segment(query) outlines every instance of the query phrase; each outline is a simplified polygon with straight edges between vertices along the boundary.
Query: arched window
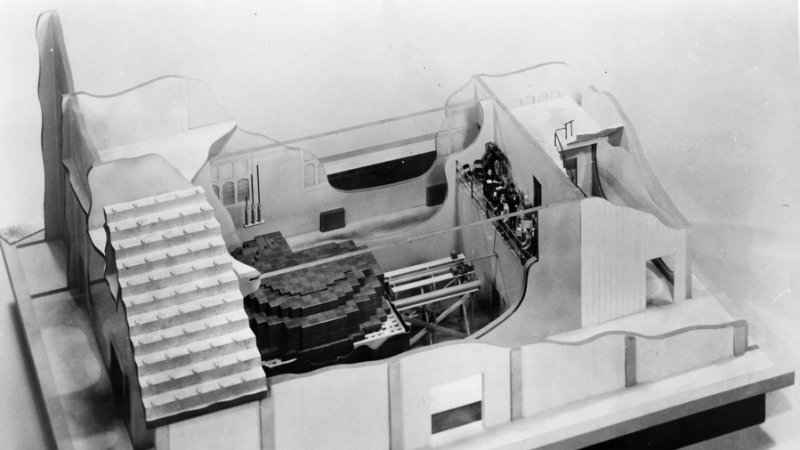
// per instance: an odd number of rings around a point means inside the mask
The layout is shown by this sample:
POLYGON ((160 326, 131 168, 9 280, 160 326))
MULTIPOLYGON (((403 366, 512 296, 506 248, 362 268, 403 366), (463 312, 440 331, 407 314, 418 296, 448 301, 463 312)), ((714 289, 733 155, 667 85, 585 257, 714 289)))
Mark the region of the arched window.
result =
POLYGON ((246 201, 249 197, 250 193, 250 181, 246 178, 241 178, 237 183, 237 202, 241 203, 246 201))
POLYGON ((213 191, 217 198, 219 199, 220 197, 220 191, 219 186, 215 185, 212 185, 213 191))
POLYGON ((316 182, 316 168, 314 162, 307 162, 304 166, 304 187, 308 187, 313 186, 316 182))
POLYGON ((234 183, 229 181, 224 184, 222 190, 222 201, 223 205, 230 205, 235 203, 235 198, 234 183))

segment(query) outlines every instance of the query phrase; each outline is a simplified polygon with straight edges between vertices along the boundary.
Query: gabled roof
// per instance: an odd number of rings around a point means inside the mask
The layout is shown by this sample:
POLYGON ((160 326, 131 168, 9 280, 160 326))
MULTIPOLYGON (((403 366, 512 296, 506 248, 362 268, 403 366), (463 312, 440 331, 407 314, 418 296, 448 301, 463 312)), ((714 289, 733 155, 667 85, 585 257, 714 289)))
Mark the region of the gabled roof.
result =
POLYGON ((267 385, 254 335, 249 327, 237 278, 232 267, 233 260, 227 252, 213 209, 200 186, 107 206, 105 210, 107 231, 113 255, 107 255, 109 263, 115 265, 129 330, 146 419, 149 425, 161 425, 221 404, 240 403, 266 395, 267 385))

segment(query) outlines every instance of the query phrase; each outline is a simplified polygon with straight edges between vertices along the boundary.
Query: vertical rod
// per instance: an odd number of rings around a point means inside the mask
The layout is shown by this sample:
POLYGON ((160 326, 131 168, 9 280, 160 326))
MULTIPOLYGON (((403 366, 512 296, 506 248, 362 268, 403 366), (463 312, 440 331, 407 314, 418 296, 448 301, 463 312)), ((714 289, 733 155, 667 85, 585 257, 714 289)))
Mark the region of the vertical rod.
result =
POLYGON ((250 191, 252 198, 253 196, 254 201, 250 203, 251 215, 250 213, 251 223, 255 223, 255 215, 256 217, 255 210, 255 197, 253 194, 254 186, 253 175, 251 171, 250 178, 250 191))
POLYGON ((258 198, 258 203, 261 204, 260 185, 260 169, 258 165, 257 166, 257 178, 258 198))
POLYGON ((248 226, 249 224, 249 196, 247 196, 246 199, 244 210, 244 226, 248 226))
POLYGON ((256 166, 257 170, 257 187, 258 197, 257 220, 259 223, 262 222, 261 199, 260 191, 260 169, 258 165, 256 166))

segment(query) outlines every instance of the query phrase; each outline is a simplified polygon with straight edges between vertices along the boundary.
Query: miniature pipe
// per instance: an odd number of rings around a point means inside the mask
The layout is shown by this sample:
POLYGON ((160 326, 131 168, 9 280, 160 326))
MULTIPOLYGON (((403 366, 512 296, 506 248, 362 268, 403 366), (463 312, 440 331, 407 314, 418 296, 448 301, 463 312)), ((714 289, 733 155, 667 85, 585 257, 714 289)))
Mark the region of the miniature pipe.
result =
POLYGON ((475 290, 479 288, 480 282, 476 280, 470 282, 439 290, 426 293, 400 300, 395 301, 394 303, 397 309, 402 310, 432 302, 437 300, 455 296, 470 290, 475 290))

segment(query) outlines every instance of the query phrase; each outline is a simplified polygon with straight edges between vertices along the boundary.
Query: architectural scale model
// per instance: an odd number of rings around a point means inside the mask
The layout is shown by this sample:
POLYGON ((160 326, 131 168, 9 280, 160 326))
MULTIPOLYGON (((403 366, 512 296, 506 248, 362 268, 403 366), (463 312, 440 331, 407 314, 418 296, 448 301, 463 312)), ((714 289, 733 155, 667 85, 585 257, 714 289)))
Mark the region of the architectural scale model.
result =
POLYGON ((61 373, 49 362, 59 345, 46 330, 51 316, 73 302, 88 316, 85 325, 107 373, 114 399, 103 414, 118 415, 127 432, 119 445, 142 449, 424 448, 429 447, 493 448, 678 446, 764 421, 764 393, 793 384, 794 373, 773 364, 748 338, 746 321, 733 318, 691 276, 686 220, 674 206, 648 166, 633 128, 611 95, 577 85, 567 64, 549 63, 502 75, 474 75, 443 107, 280 143, 241 129, 202 82, 173 76, 156 79, 112 96, 75 92, 57 14, 44 12, 37 26, 41 67, 39 92, 43 116, 42 148, 45 171, 45 240, 3 247, 57 445, 77 449, 75 403, 56 389, 61 373), (43 253, 57 256, 51 273, 39 262, 43 253), (64 287, 47 284, 55 272, 67 274, 64 287))

